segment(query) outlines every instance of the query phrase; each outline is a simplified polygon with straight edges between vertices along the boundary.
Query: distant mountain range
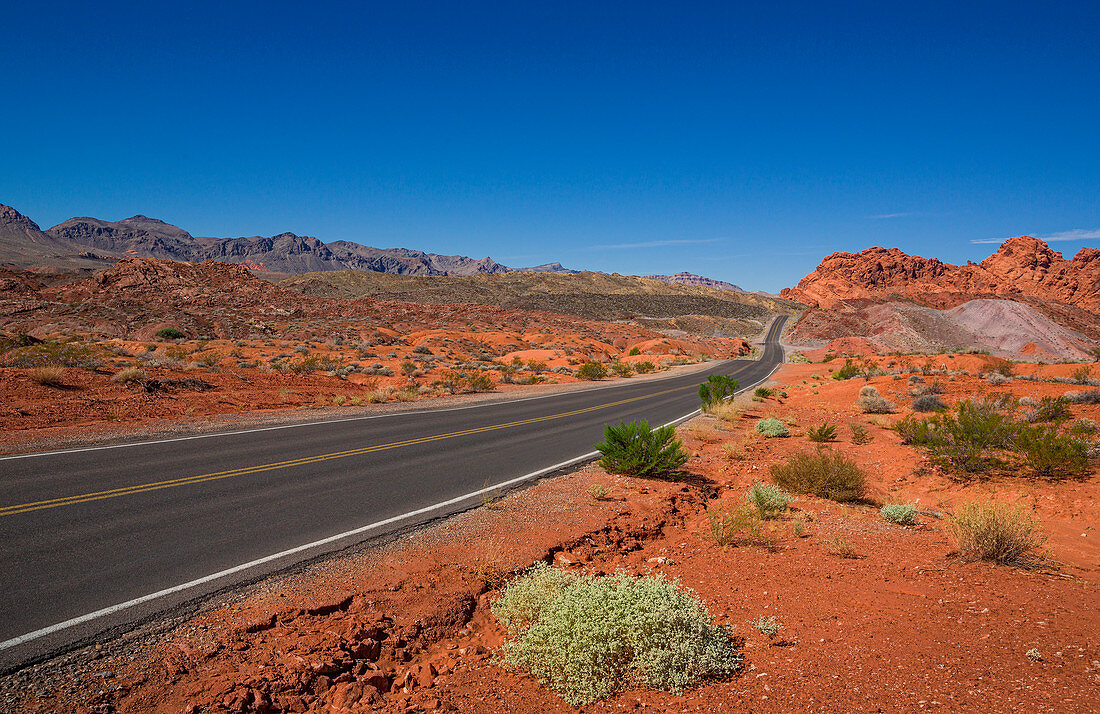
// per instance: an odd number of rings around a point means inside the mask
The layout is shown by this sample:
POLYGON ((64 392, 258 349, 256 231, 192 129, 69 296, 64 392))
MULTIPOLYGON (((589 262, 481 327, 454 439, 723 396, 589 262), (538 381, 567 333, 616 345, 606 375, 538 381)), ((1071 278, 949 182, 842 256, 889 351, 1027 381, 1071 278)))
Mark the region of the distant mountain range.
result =
MULTIPOLYGON (((463 276, 521 271, 574 274, 581 271, 567 269, 557 262, 522 268, 504 266, 487 257, 479 260, 459 255, 443 255, 402 248, 377 248, 346 241, 322 242, 316 238, 287 232, 270 237, 211 238, 193 236, 185 230, 157 219, 140 215, 114 222, 88 217, 72 218, 44 231, 33 221, 9 206, 0 204, 0 263, 16 266, 41 266, 59 269, 83 269, 101 267, 122 257, 148 257, 191 262, 211 260, 242 264, 255 271, 295 275, 312 272, 351 270, 418 276, 463 276)), ((744 292, 735 285, 687 273, 648 277, 666 282, 744 292)))

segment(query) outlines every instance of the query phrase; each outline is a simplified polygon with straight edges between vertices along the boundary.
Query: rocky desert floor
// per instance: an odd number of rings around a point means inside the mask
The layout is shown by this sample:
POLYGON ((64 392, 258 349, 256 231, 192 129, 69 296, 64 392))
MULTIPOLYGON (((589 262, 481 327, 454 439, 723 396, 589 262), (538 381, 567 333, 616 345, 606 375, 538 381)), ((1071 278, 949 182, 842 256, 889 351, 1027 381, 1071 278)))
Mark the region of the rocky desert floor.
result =
MULTIPOLYGON (((774 378, 778 391, 766 398, 739 397, 740 409, 722 419, 701 415, 678 429, 691 456, 681 481, 654 481, 611 475, 595 464, 488 502, 482 507, 376 547, 364 548, 210 602, 195 616, 151 626, 6 676, 0 683, 0 703, 10 711, 442 711, 523 712, 649 709, 661 711, 1094 711, 1100 708, 1100 532, 1100 481, 1095 474, 1053 481, 1006 471, 964 481, 941 472, 890 428, 910 412, 910 373, 837 381, 829 377, 841 360, 785 366, 774 378), (506 634, 489 609, 509 580, 539 559, 574 572, 664 574, 703 597, 715 622, 731 626, 745 657, 741 672, 723 681, 708 681, 679 695, 637 687, 592 705, 572 707, 529 675, 503 665, 497 654, 506 634), (816 448, 805 433, 825 420, 840 427, 837 441, 826 446, 856 461, 869 477, 866 499, 849 505, 798 495, 787 512, 745 543, 720 547, 711 536, 707 510, 743 503, 745 490, 791 454, 816 448), (1025 569, 965 559, 952 536, 951 515, 965 502, 986 498, 1022 506, 1039 518, 1046 539, 1042 563, 1025 569), (895 414, 865 414, 855 406, 859 390, 870 383, 898 407, 895 414), (896 526, 879 515, 883 503, 915 503, 921 513, 915 526, 896 526), (788 438, 763 438, 753 427, 763 417, 780 418, 792 432, 788 438), (750 624, 759 617, 775 617, 782 629, 770 639, 750 624), (853 424, 866 430, 869 442, 853 443, 853 424)), ((990 380, 979 375, 1004 361, 978 354, 879 358, 940 386, 947 403, 981 394, 1039 398, 1082 389, 1058 381, 990 380)), ((1013 365, 1017 373, 1049 380, 1071 374, 1070 365, 1013 365)), ((1100 406, 1073 404, 1072 418, 1100 419, 1100 406)))
POLYGON ((712 358, 727 358, 750 354, 751 347, 745 339, 663 333, 629 321, 601 321, 560 314, 463 303, 432 305, 381 300, 326 298, 294 293, 260 279, 241 266, 222 263, 191 264, 132 258, 90 278, 76 279, 27 271, 0 270, 0 452, 10 452, 189 429, 220 428, 263 420, 306 420, 334 410, 348 416, 376 411, 383 405, 452 398, 455 394, 524 392, 585 381, 582 365, 599 362, 608 380, 642 377, 712 358))

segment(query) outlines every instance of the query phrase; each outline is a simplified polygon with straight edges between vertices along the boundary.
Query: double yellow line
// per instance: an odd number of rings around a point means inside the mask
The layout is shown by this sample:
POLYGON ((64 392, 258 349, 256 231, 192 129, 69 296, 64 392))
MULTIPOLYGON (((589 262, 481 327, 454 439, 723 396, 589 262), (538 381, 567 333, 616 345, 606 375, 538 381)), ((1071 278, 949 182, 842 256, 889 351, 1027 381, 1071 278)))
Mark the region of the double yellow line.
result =
POLYGON ((168 488, 183 486, 299 466, 454 438, 570 417, 602 409, 613 407, 692 388, 688 386, 670 389, 645 395, 556 414, 389 443, 272 463, 161 481, 52 499, 0 507, 0 517, 112 498, 116 498, 168 488))

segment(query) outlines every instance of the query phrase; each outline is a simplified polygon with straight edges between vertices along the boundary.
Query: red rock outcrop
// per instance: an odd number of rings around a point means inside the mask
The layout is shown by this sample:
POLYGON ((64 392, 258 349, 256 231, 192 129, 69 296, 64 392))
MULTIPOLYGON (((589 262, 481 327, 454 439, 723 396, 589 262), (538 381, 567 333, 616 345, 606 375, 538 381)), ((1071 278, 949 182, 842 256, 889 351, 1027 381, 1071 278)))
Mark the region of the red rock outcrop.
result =
POLYGON ((875 247, 856 253, 837 252, 826 257, 814 272, 802 279, 796 287, 782 290, 782 297, 819 307, 831 307, 842 301, 864 298, 880 301, 899 296, 933 307, 950 307, 977 297, 1031 297, 1073 305, 1092 312, 1100 312, 1100 249, 1082 248, 1072 260, 1067 260, 1043 241, 1029 236, 1006 240, 994 254, 980 263, 955 266, 936 259, 909 255, 898 249, 875 247))

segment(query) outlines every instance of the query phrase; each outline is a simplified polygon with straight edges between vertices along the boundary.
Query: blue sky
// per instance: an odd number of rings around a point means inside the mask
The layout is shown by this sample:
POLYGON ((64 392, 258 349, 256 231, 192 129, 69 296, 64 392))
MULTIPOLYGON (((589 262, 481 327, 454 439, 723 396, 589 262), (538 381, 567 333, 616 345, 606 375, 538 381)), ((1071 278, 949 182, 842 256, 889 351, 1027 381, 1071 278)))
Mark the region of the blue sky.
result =
POLYGON ((0 198, 46 227, 78 214, 116 220, 143 212, 203 236, 269 235, 285 232, 497 259, 514 267, 557 260, 571 267, 639 274, 685 270, 768 291, 794 284, 829 252, 885 245, 958 263, 985 258, 1001 239, 1023 233, 1064 239, 1051 245, 1069 255, 1100 242, 1100 3, 627 3, 413 2, 384 3, 196 3, 8 4, 0 53, 0 198))

